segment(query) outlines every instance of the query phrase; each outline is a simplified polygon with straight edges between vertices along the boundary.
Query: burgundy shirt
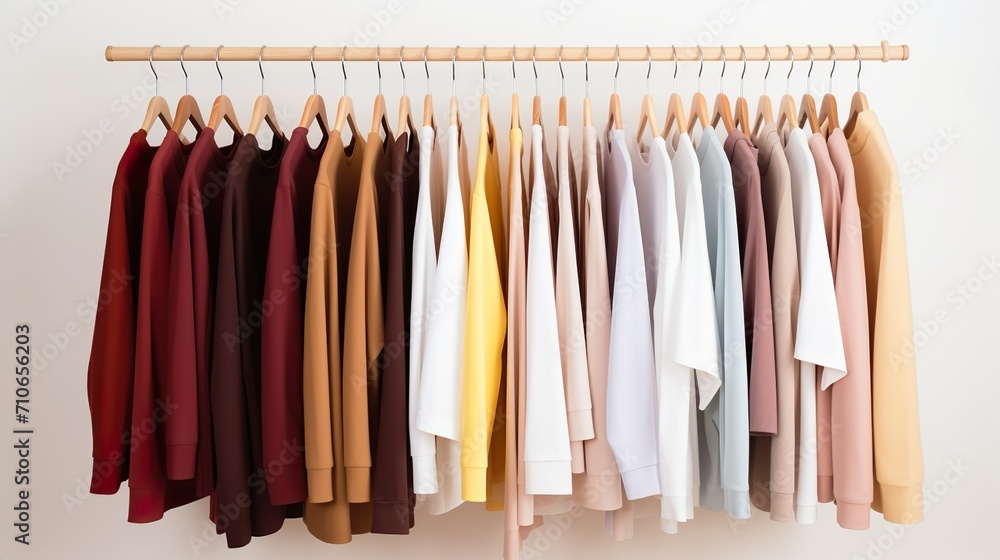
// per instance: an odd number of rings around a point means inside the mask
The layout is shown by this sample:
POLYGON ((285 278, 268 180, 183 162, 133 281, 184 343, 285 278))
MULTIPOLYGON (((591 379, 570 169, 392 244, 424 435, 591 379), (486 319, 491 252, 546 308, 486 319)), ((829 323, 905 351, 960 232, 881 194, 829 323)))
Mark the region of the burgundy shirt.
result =
POLYGON ((93 465, 90 492, 96 494, 114 494, 128 477, 129 444, 128 439, 132 416, 132 399, 135 362, 135 331, 139 268, 144 205, 150 167, 156 148, 148 145, 146 130, 139 130, 133 134, 118 166, 112 189, 106 242, 87 382, 93 437, 93 465))
POLYGON ((214 302, 214 339, 210 374, 212 423, 214 435, 217 478, 214 516, 219 530, 225 533, 230 548, 246 546, 253 536, 269 535, 280 529, 287 514, 301 516, 301 504, 275 506, 269 499, 269 479, 260 467, 264 464, 261 413, 261 321, 265 313, 264 284, 272 216, 280 163, 286 140, 280 137, 273 138, 271 149, 263 152, 252 134, 241 139, 228 165, 222 198, 219 234, 217 280, 214 302))
POLYGON ((192 145, 183 145, 176 134, 168 131, 151 163, 145 201, 137 305, 135 352, 135 373, 133 389, 130 442, 131 450, 129 469, 129 522, 145 523, 160 519, 166 510, 188 503, 205 494, 198 494, 193 481, 176 482, 168 479, 164 463, 166 436, 162 428, 178 410, 178 405, 167 389, 169 358, 174 350, 168 340, 168 284, 176 210, 182 176, 185 172, 188 154, 193 152, 192 145))
POLYGON ((272 504, 289 504, 305 502, 307 494, 303 418, 303 329, 309 242, 314 187, 326 139, 315 148, 308 145, 308 129, 300 127, 292 131, 281 162, 270 221, 270 238, 266 253, 266 270, 263 293, 261 356, 261 405, 263 436, 263 461, 261 465, 269 475, 268 490, 272 504))
POLYGON ((767 243, 762 201, 760 172, 757 163, 757 150, 740 130, 735 130, 727 137, 724 148, 731 164, 736 207, 739 244, 742 264, 744 312, 749 381, 749 423, 751 435, 772 435, 777 433, 777 396, 774 339, 767 243))
POLYGON ((416 137, 404 132, 394 140, 387 176, 388 182, 387 201, 379 206, 386 207, 385 240, 387 257, 384 308, 385 344, 381 384, 378 430, 373 457, 372 492, 373 512, 372 533, 407 534, 414 524, 413 513, 415 498, 412 488, 412 467, 408 445, 408 337, 413 236, 419 180, 419 143, 416 137))

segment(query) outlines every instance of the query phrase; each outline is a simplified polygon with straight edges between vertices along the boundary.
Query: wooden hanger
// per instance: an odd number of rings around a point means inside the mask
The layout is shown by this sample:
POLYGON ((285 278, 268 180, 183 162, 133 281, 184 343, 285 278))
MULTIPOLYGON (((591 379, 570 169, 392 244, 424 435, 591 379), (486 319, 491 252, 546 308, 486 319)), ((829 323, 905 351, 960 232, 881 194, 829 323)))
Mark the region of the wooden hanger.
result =
POLYGON ((860 50, 857 45, 854 45, 857 55, 858 64, 857 83, 857 91, 853 94, 850 106, 849 116, 843 127, 844 134, 849 138, 860 114, 869 110, 868 100, 865 94, 861 91, 860 84, 861 65, 862 65, 860 50))
POLYGON ((558 126, 566 126, 567 120, 565 77, 562 66, 562 53, 563 47, 560 46, 558 57, 558 64, 561 77, 561 95, 558 106, 558 126))
POLYGON ((338 103, 338 107, 334 122, 333 131, 338 136, 342 136, 346 122, 354 138, 360 138, 361 135, 357 127, 354 108, 352 99, 347 94, 347 81, 346 68, 344 64, 344 54, 346 50, 346 45, 342 50, 341 56, 342 70, 344 77, 344 93, 338 103))
POLYGON ((735 128, 731 105, 729 99, 723 91, 723 82, 726 63, 726 59, 725 48, 722 48, 722 60, 723 64, 720 76, 720 91, 716 98, 711 123, 713 127, 717 127, 720 121, 721 121, 727 133, 731 133, 735 128))
POLYGON ((800 110, 798 120, 800 127, 804 127, 808 124, 813 134, 820 132, 820 128, 817 113, 815 100, 811 92, 811 75, 814 62, 813 50, 810 44, 808 50, 810 62, 810 66, 807 75, 807 87, 800 104, 800 110))
POLYGON ((429 83, 429 69, 427 63, 427 51, 429 47, 426 45, 423 53, 426 79, 426 92, 424 97, 423 110, 423 121, 422 126, 429 126, 434 130, 436 136, 436 124, 434 114, 434 109, 432 95, 430 94, 429 83))
POLYGON ((452 95, 449 104, 449 125, 458 127, 460 135, 461 137, 461 126, 462 126, 458 100, 455 93, 456 89, 455 66, 457 55, 458 46, 456 46, 453 54, 452 65, 452 95))
POLYGON ((684 111, 683 102, 676 90, 676 78, 678 70, 676 47, 672 47, 673 51, 674 67, 673 79, 674 91, 668 99, 666 120, 661 134, 663 138, 669 142, 671 132, 675 126, 679 132, 686 132, 685 126, 687 122, 684 111))
POLYGON ((221 45, 216 51, 216 61, 217 71, 220 77, 220 94, 213 103, 207 126, 213 130, 218 130, 223 121, 231 128, 235 136, 239 137, 244 134, 239 125, 235 109, 229 97, 224 94, 224 79, 218 64, 218 54, 222 47, 221 45))
POLYGON ((767 94, 767 78, 769 73, 771 62, 769 47, 765 46, 765 50, 767 58, 767 66, 764 78, 764 90, 758 101, 755 119, 751 136, 756 137, 762 124, 774 122, 773 112, 771 99, 767 94))
POLYGON ((517 129, 521 128, 519 109, 519 100, 516 88, 516 45, 512 50, 512 86, 511 109, 511 130, 517 129))
POLYGON ((195 98, 189 94, 189 88, 188 75, 183 60, 183 55, 188 45, 181 48, 180 59, 182 70, 185 76, 185 95, 180 98, 176 109, 174 113, 174 119, 172 123, 171 130, 180 136, 185 126, 189 121, 193 126, 198 134, 206 127, 205 121, 195 98))
POLYGON ((698 88, 692 98, 689 117, 686 129, 689 135, 693 135, 695 124, 701 123, 702 129, 708 128, 710 122, 706 100, 701 91, 701 78, 703 67, 702 47, 698 46, 700 64, 698 76, 698 88))
POLYGON ((155 45, 150 49, 149 58, 150 67, 154 76, 154 95, 151 99, 149 104, 141 127, 146 133, 150 132, 154 124, 159 120, 168 131, 172 128, 172 123, 171 112, 168 104, 165 99, 159 95, 158 90, 159 80, 153 62, 153 54, 155 50, 160 45, 155 45))
POLYGON ((746 68, 746 56, 744 47, 740 45, 742 59, 744 64, 740 82, 740 94, 735 103, 734 112, 734 128, 740 129, 744 134, 749 136, 751 133, 751 123, 749 118, 747 101, 743 93, 744 80, 746 68))
POLYGON ((541 98, 538 93, 538 77, 535 56, 535 48, 532 49, 532 64, 535 82, 535 94, 532 103, 532 125, 543 125, 543 113, 542 109, 541 98))
POLYGON ((401 136, 404 131, 409 131, 411 140, 417 135, 417 131, 413 121, 409 97, 406 94, 406 80, 405 71, 402 64, 402 48, 401 46, 399 64, 402 77, 402 94, 400 100, 398 114, 398 122, 396 131, 397 137, 401 136))
POLYGON ((313 75, 314 85, 314 93, 308 97, 305 106, 302 117, 299 123, 298 127, 309 129, 315 121, 318 123, 324 140, 328 137, 329 131, 328 124, 329 122, 324 99, 318 93, 314 63, 314 53, 317 46, 314 45, 310 54, 310 63, 313 75))
POLYGON ((786 76, 786 92, 782 97, 779 103, 779 110, 777 124, 778 131, 783 131, 786 123, 790 131, 799 127, 794 98, 788 93, 789 89, 789 81, 795 64, 794 53, 790 45, 788 45, 789 57, 791 63, 788 74, 786 76))
POLYGON ((394 137, 392 130, 389 125, 384 96, 381 93, 376 96, 374 103, 371 127, 371 132, 378 132, 380 127, 385 134, 386 139, 394 137))
POLYGON ((648 66, 646 80, 646 93, 641 101, 639 122, 636 134, 636 140, 637 144, 641 145, 645 129, 648 123, 651 133, 654 137, 660 135, 658 128, 655 110, 655 103, 653 97, 648 93, 649 89, 649 80, 651 72, 651 67, 652 61, 650 47, 647 45, 648 66))
POLYGON ((620 49, 616 44, 616 66, 614 80, 614 90, 610 97, 608 119, 606 126, 606 131, 615 130, 623 130, 623 122, 620 98, 617 92, 617 87, 618 73, 620 66, 620 49))
POLYGON ((260 48, 258 56, 258 61, 261 78, 261 95, 256 98, 250 124, 247 133, 257 136, 262 124, 266 123, 275 137, 284 137, 278 121, 277 115, 270 97, 265 94, 265 79, 262 68, 262 55, 266 45, 260 48))

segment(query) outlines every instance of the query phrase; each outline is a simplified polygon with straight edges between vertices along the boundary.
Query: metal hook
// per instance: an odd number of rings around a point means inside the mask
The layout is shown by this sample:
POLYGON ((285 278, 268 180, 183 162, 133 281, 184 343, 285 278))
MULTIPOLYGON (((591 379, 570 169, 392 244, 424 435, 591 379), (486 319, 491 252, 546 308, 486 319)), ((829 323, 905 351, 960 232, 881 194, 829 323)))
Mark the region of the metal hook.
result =
POLYGON ((317 77, 314 64, 314 54, 317 47, 315 44, 310 51, 310 65, 313 78, 313 84, 314 94, 318 93, 317 81, 317 77))
POLYGON ((676 93, 676 82, 678 70, 678 60, 676 46, 672 44, 672 54, 674 65, 673 80, 672 84, 672 88, 676 93))
POLYGON ((152 72, 154 76, 154 96, 158 96, 159 77, 153 65, 153 55, 155 50, 161 46, 157 44, 151 47, 149 54, 149 64, 152 72))
POLYGON ((860 92, 861 90, 860 79, 862 64, 862 60, 860 50, 857 44, 853 44, 855 49, 858 63, 857 82, 857 91, 860 92))
POLYGON ((425 45, 425 48, 423 52, 423 60, 425 68, 425 86, 426 92, 428 95, 430 91, 429 88, 429 70, 427 58, 427 52, 429 48, 429 45, 425 45))
POLYGON ((344 96, 347 97, 347 76, 346 71, 345 58, 346 50, 347 46, 346 45, 342 48, 340 60, 342 67, 342 71, 344 79, 344 96))
POLYGON ((258 57, 258 61, 259 69, 261 77, 261 96, 265 95, 265 78, 262 67, 262 55, 266 45, 262 45, 262 46, 259 50, 258 57))
POLYGON ((831 51, 832 64, 831 71, 829 77, 829 88, 831 94, 833 90, 832 85, 832 81, 837 62, 836 51, 833 45, 829 43, 830 53, 831 51))
POLYGON ((704 63, 702 49, 700 45, 697 45, 697 49, 699 54, 699 59, 700 65, 699 67, 697 87, 698 87, 698 92, 701 92, 701 82, 702 74, 704 63))
POLYGON ((532 51, 532 64, 534 75, 535 91, 535 95, 538 96, 538 76, 536 62, 536 52, 537 46, 533 46, 532 51))
MULTIPOLYGON (((215 52, 215 63, 220 79, 220 95, 224 95, 224 78, 221 72, 219 64, 219 53, 222 47, 224 46, 220 45, 218 46, 215 52)), ((186 95, 187 93, 187 75, 185 71, 185 83, 186 95)), ((183 48, 187 48, 186 46, 183 48)), ((183 59, 183 55, 181 58, 183 59)))
POLYGON ((516 70, 516 45, 514 45, 512 49, 512 92, 516 94, 517 93, 516 70))
POLYGON ((807 45, 810 64, 807 74, 807 92, 811 92, 811 74, 813 69, 814 63, 814 56, 813 49, 811 45, 807 45))
POLYGON ((457 44, 453 52, 452 63, 452 96, 455 97, 456 93, 456 74, 455 69, 457 56, 457 52, 459 47, 457 44))
POLYGON ((721 47, 722 65, 720 76, 720 94, 724 88, 724 76, 727 62, 726 51, 726 47, 721 47))
POLYGON ((794 52, 790 44, 786 45, 788 50, 789 56, 791 63, 788 73, 786 76, 786 95, 790 94, 789 93, 789 89, 790 77, 792 73, 794 66, 795 60, 794 56, 794 52))
POLYGON ((648 96, 649 92, 649 84, 651 72, 652 63, 651 50, 648 44, 646 46, 648 64, 647 71, 645 87, 645 92, 648 96))
POLYGON ((485 63, 486 45, 484 44, 482 51, 482 56, 481 61, 482 67, 483 89, 484 94, 487 88, 487 83, 485 67, 485 63))
POLYGON ((744 88, 743 90, 744 83, 744 79, 747 66, 747 60, 746 56, 745 49, 741 44, 740 46, 741 55, 743 63, 743 68, 741 73, 740 84, 740 97, 743 98, 744 96, 744 88))
POLYGON ((617 44, 615 48, 616 50, 616 65, 614 77, 614 93, 618 93, 618 75, 620 67, 620 49, 617 44))
POLYGON ((585 60, 584 58, 585 66, 585 97, 588 98, 590 97, 589 92, 589 44, 585 48, 585 60))
POLYGON ((565 85, 566 83, 562 65, 562 57, 563 45, 560 45, 558 53, 558 65, 561 77, 561 91, 562 97, 566 97, 566 89, 565 85))
MULTIPOLYGON (((181 49, 179 58, 181 67, 185 78, 185 95, 189 95, 189 78, 184 63, 184 51, 191 45, 184 45, 181 49)), ((216 52, 216 65, 218 69, 218 49, 216 52)), ((220 79, 221 77, 221 70, 220 72, 220 79)), ((221 49, 221 44, 219 48, 221 49)))
POLYGON ((378 82, 378 94, 382 96, 382 79, 380 61, 380 47, 378 44, 376 47, 376 59, 378 82))
POLYGON ((763 95, 767 95, 767 82, 771 65, 771 56, 769 48, 766 44, 764 47, 767 60, 767 65, 765 73, 763 79, 763 95))
POLYGON ((403 66, 403 50, 404 48, 401 44, 399 51, 399 64, 402 78, 401 87, 402 85, 402 90, 404 97, 406 94, 406 79, 405 70, 403 66))

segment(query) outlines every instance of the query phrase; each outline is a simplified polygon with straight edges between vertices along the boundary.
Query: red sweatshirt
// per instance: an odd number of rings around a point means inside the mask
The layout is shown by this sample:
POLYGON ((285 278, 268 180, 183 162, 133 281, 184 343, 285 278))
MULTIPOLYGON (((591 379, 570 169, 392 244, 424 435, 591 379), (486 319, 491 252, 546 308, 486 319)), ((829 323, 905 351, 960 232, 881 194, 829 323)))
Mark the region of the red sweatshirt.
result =
POLYGON ((136 308, 138 293, 139 254, 141 246, 144 205, 150 167, 156 148, 149 146, 144 129, 133 134, 119 164, 112 188, 108 228, 92 347, 88 371, 88 395, 92 420, 93 446, 93 462, 91 492, 95 494, 114 494, 128 477, 129 435, 132 412, 136 308))

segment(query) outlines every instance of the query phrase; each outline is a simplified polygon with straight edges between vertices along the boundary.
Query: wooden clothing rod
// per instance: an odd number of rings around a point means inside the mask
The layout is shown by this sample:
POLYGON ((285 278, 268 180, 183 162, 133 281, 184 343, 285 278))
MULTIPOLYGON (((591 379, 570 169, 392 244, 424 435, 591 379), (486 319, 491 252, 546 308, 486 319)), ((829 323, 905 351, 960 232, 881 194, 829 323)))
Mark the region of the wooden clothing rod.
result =
MULTIPOLYGON (((572 46, 544 46, 492 47, 470 46, 446 47, 378 47, 378 55, 383 62, 425 60, 437 62, 464 61, 490 61, 533 60, 549 62, 558 61, 561 48, 563 62, 583 61, 586 53, 589 60, 594 62, 623 61, 674 61, 674 46, 651 46, 648 52, 646 46, 610 47, 588 47, 572 46)), ((862 60, 901 61, 909 59, 909 47, 905 45, 890 45, 884 40, 879 46, 844 46, 812 45, 813 60, 832 60, 834 52, 838 61, 845 62, 858 59, 859 53, 862 60)), ((730 63, 743 61, 740 46, 702 46, 700 54, 698 47, 676 47, 676 60, 681 61, 722 61, 722 52, 730 63)), ((316 47, 313 54, 316 61, 340 61, 342 54, 345 61, 376 61, 376 47, 316 47)), ((313 47, 265 47, 261 59, 268 61, 309 61, 313 47)), ((106 59, 112 62, 129 61, 149 61, 151 47, 107 46, 105 53, 106 59)), ((744 46, 747 61, 766 61, 768 49, 772 61, 790 60, 789 47, 782 45, 768 46, 744 46)), ((218 53, 219 61, 257 61, 261 47, 224 47, 218 53)), ((215 61, 217 47, 200 47, 190 46, 184 52, 184 61, 215 61)), ((158 61, 179 61, 182 47, 156 47, 152 59, 158 61)), ((791 48, 795 61, 807 61, 809 57, 809 46, 796 46, 791 48)))

